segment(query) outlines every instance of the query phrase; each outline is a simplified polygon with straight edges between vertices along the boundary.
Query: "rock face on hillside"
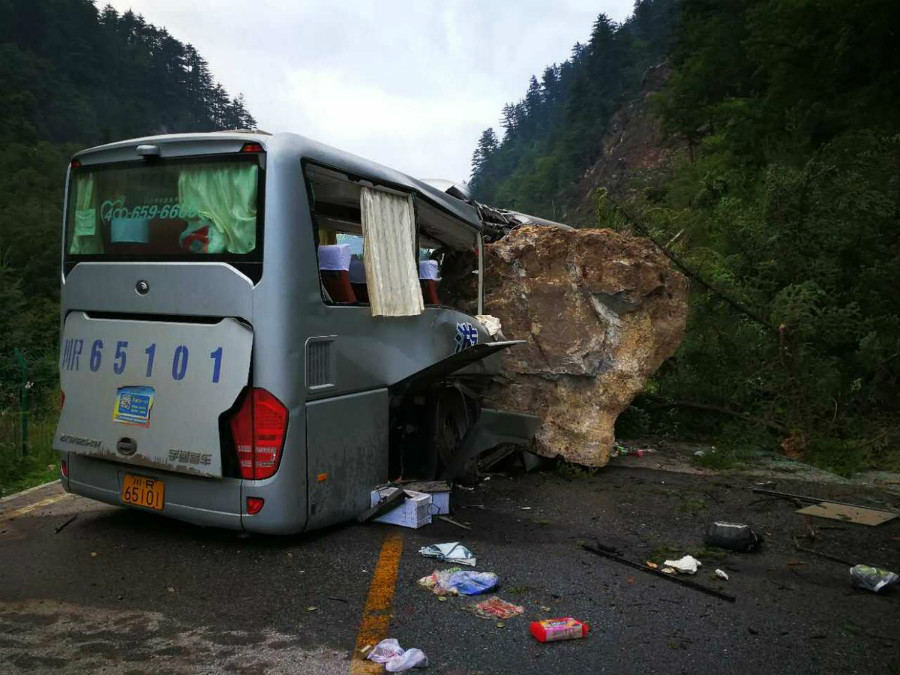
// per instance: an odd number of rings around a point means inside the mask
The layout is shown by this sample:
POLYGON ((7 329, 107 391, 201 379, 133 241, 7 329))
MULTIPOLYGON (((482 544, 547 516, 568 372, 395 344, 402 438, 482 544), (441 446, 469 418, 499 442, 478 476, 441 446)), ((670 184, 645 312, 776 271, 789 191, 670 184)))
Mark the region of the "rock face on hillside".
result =
POLYGON ((670 267, 668 259, 648 241, 607 230, 524 226, 486 247, 485 300, 486 313, 500 318, 506 339, 528 339, 528 344, 504 351, 504 378, 490 390, 484 405, 540 415, 544 421, 536 436, 537 452, 590 466, 605 465, 614 444, 614 421, 666 358, 675 353, 684 333, 687 310, 688 279, 670 267))

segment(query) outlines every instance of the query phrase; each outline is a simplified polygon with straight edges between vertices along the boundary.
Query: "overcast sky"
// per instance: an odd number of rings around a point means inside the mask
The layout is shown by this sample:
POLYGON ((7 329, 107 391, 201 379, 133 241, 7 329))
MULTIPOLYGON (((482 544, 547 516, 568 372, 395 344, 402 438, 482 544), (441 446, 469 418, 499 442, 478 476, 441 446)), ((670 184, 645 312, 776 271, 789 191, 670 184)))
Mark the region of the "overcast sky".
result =
POLYGON ((120 13, 131 9, 183 42, 193 44, 209 64, 213 75, 233 95, 242 92, 261 130, 296 132, 391 166, 419 178, 468 179, 471 156, 480 133, 490 125, 497 130, 502 104, 522 98, 532 73, 539 77, 546 65, 566 60, 575 41, 586 42, 596 15, 603 11, 614 21, 623 21, 631 12, 633 0, 317 0, 109 0, 120 13))

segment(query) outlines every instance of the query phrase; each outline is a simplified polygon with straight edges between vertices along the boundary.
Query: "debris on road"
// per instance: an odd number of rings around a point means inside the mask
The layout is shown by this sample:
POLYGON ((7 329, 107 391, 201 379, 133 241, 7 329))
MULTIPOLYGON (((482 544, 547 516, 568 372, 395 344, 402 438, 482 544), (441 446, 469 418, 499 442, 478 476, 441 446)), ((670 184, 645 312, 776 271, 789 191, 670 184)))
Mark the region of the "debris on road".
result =
POLYGON ((749 552, 755 550, 763 540, 749 525, 745 524, 716 521, 709 525, 704 539, 705 545, 741 552, 749 552))
POLYGON ((78 518, 78 514, 75 514, 55 529, 55 534, 58 534, 76 519, 78 518))
POLYGON ((432 495, 409 490, 401 490, 395 487, 384 487, 371 491, 371 507, 376 507, 386 498, 399 491, 405 493, 405 500, 397 506, 386 513, 373 518, 374 522, 397 525, 415 529, 431 523, 432 519, 432 495))
POLYGON ((582 544, 581 548, 596 555, 598 555, 656 576, 693 589, 729 602, 735 602, 736 597, 718 590, 701 585, 676 576, 674 570, 667 572, 666 570, 672 568, 665 568, 660 570, 652 568, 642 564, 634 562, 590 545, 582 544))
POLYGON ((571 617, 565 617, 531 622, 530 627, 530 632, 539 642, 544 643, 556 641, 582 638, 588 633, 589 628, 588 624, 577 620, 571 617))
POLYGON ((729 578, 728 574, 721 569, 716 569, 714 574, 718 577, 723 579, 727 581, 729 580, 729 578))
POLYGON ((478 595, 489 591, 496 587, 499 582, 497 575, 489 572, 464 571, 457 567, 446 570, 435 570, 432 574, 420 579, 418 584, 430 590, 437 596, 449 595, 478 595))
POLYGON ((461 523, 453 519, 448 516, 442 515, 437 516, 438 519, 456 526, 466 530, 472 530, 471 526, 461 523))
POLYGON ((460 564, 475 567, 477 560, 473 552, 459 542, 449 542, 451 543, 435 544, 420 548, 419 553, 423 556, 429 558, 435 558, 444 562, 460 564))
POLYGON ((702 562, 689 555, 687 555, 677 560, 666 560, 662 563, 667 567, 670 567, 683 574, 695 574, 699 566, 702 566, 702 562))
POLYGON ((366 522, 374 518, 385 514, 391 511, 407 498, 405 491, 399 490, 394 490, 382 496, 378 493, 377 501, 371 505, 372 506, 357 517, 357 521, 361 523, 366 522))
POLYGON ((429 664, 426 656, 418 647, 405 650, 401 648, 397 639, 389 638, 381 641, 369 652, 366 658, 376 663, 383 664, 388 672, 399 672, 418 667, 425 667, 429 664))
POLYGON ((464 610, 471 612, 477 616, 487 619, 497 619, 506 620, 520 615, 524 613, 524 607, 513 604, 503 600, 498 597, 494 596, 490 598, 477 603, 470 604, 463 607, 464 610))
POLYGON ((871 526, 877 526, 900 516, 897 512, 885 509, 877 509, 860 505, 843 502, 764 489, 754 488, 752 492, 794 501, 805 502, 816 505, 812 507, 805 507, 797 511, 798 513, 871 526))
POLYGON ((877 526, 894 519, 897 515, 884 511, 824 501, 823 502, 798 509, 797 513, 869 526, 877 526))
POLYGON ((432 495, 432 515, 448 515, 450 512, 450 495, 451 487, 449 483, 445 481, 415 481, 402 484, 405 490, 423 493, 432 495))
POLYGON ((855 565, 850 570, 850 576, 852 584, 857 587, 877 592, 886 586, 894 584, 900 579, 896 573, 883 569, 865 565, 855 565))

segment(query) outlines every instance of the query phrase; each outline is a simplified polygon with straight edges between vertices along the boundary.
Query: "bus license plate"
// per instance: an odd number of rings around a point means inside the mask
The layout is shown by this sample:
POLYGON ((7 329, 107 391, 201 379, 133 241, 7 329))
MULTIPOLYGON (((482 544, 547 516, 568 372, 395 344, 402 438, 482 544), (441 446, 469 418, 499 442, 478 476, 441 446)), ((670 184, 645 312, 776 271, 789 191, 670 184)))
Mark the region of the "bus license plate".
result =
POLYGON ((158 479, 129 474, 124 474, 120 497, 124 503, 160 511, 164 509, 164 481, 158 479))

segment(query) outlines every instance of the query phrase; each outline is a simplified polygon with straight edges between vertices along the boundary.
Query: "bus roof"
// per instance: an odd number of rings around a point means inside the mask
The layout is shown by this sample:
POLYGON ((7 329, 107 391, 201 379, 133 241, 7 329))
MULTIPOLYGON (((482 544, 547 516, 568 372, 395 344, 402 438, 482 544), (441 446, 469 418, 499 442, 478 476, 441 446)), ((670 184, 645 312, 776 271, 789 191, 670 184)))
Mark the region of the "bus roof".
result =
POLYGON ((74 157, 85 164, 135 160, 139 157, 138 145, 159 145, 161 156, 167 157, 233 152, 238 152, 245 143, 258 143, 268 150, 277 148, 280 152, 296 155, 298 160, 305 160, 346 173, 354 177, 411 191, 456 219, 477 230, 481 230, 481 221, 474 206, 426 183, 394 169, 297 134, 287 133, 270 134, 266 132, 238 130, 200 133, 168 134, 129 139, 90 148, 78 152, 74 157), (165 146, 177 143, 178 149, 173 153, 165 153, 165 146))

